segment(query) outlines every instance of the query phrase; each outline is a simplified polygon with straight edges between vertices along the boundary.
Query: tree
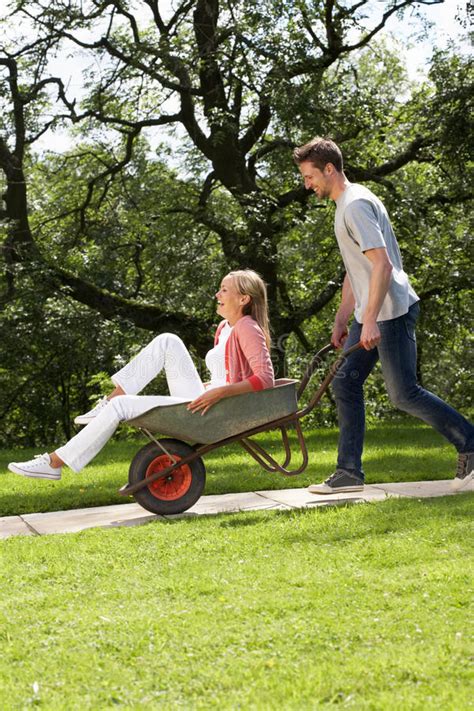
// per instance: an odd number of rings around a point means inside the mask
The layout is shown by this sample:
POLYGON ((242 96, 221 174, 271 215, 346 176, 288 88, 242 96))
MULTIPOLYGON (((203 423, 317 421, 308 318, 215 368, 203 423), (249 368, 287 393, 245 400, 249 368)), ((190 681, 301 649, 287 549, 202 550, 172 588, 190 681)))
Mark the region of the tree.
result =
POLYGON ((344 148, 348 178, 368 182, 388 202, 409 268, 415 266, 422 298, 453 298, 469 287, 462 252, 465 219, 461 207, 469 197, 463 181, 447 183, 443 175, 446 157, 443 147, 462 121, 459 107, 468 85, 466 62, 445 56, 437 57, 430 81, 418 88, 409 84, 401 61, 376 38, 393 16, 435 2, 408 0, 384 2, 379 16, 367 15, 368 3, 250 1, 189 0, 164 13, 158 1, 92 0, 86 2, 17 0, 8 21, 28 21, 36 35, 2 47, 0 62, 5 81, 1 96, 3 112, 0 141, 0 167, 5 177, 2 297, 5 306, 22 297, 26 277, 40 280, 46 292, 82 303, 107 318, 118 318, 143 329, 176 331, 203 354, 209 343, 209 327, 215 317, 207 295, 194 288, 201 283, 211 295, 220 276, 230 268, 252 266, 268 282, 276 353, 290 333, 307 350, 322 327, 314 318, 328 319, 343 276, 332 233, 332 209, 325 205, 313 206, 292 165, 291 148, 317 133, 330 133, 344 148), (93 61, 81 96, 74 97, 63 75, 49 73, 49 62, 57 52, 82 51, 93 61), (78 145, 61 157, 36 157, 31 151, 40 136, 66 125, 74 127, 78 145), (436 256, 436 237, 447 241, 453 223, 457 236, 453 270, 460 273, 455 281, 436 256), (403 189, 408 183, 418 195, 407 195, 403 189))
MULTIPOLYGON (((269 284, 275 333, 297 332, 307 317, 315 314, 335 295, 342 277, 336 271, 333 283, 322 288, 303 309, 294 307, 279 271, 278 244, 298 219, 308 200, 307 191, 296 186, 288 166, 274 186, 268 176, 276 156, 283 148, 289 165, 289 149, 310 132, 308 111, 298 127, 287 100, 296 98, 298 109, 304 112, 304 101, 311 92, 317 105, 325 77, 334 66, 370 44, 393 14, 421 4, 412 0, 385 3, 384 14, 352 41, 348 39, 357 27, 367 2, 342 7, 330 0, 307 7, 307 2, 223 3, 212 0, 180 3, 174 13, 165 19, 156 1, 140 2, 141 10, 149 10, 151 23, 145 27, 131 2, 108 0, 73 3, 56 0, 43 5, 22 0, 13 10, 12 19, 28 16, 36 32, 36 40, 14 50, 4 47, 1 63, 8 76, 11 103, 10 118, 0 145, 0 162, 7 179, 6 217, 10 222, 10 233, 4 253, 9 266, 25 257, 46 262, 29 228, 27 195, 24 183, 24 156, 36 138, 65 120, 97 136, 106 126, 111 137, 119 135, 121 158, 109 157, 84 186, 83 202, 74 209, 78 231, 85 233, 113 183, 131 161, 138 138, 147 126, 179 126, 185 133, 189 158, 200 179, 192 201, 179 209, 192 215, 193 220, 217 234, 229 267, 254 266, 269 284), (48 57, 68 44, 94 54, 102 70, 91 79, 81 106, 69 96, 62 77, 47 75, 48 57), (55 89, 61 110, 49 120, 39 118, 49 89, 55 89), (226 220, 219 205, 225 200, 232 220, 226 220)), ((84 277, 48 263, 51 281, 58 289, 66 286, 74 297, 108 316, 124 315, 143 327, 180 329, 196 343, 206 325, 178 312, 166 314, 152 304, 134 303, 111 290, 106 292, 84 277)), ((415 135, 404 144, 400 140, 379 164, 369 165, 364 161, 347 167, 350 177, 379 182, 410 161, 424 159, 432 137, 415 135)), ((341 142, 362 137, 364 125, 351 111, 352 124, 342 126, 330 118, 320 129, 332 128, 341 142)), ((7 297, 13 288, 13 271, 7 271, 7 297)))

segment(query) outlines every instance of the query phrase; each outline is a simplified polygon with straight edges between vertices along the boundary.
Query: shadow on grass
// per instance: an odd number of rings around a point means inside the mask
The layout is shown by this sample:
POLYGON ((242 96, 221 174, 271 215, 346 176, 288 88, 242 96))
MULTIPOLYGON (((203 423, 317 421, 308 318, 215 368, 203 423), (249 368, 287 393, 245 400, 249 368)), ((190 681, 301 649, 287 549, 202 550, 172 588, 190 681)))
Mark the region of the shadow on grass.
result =
MULTIPOLYGON (((317 537, 316 544, 321 545, 336 542, 359 542, 376 537, 381 544, 386 537, 399 536, 420 542, 420 557, 424 544, 439 545, 442 549, 451 540, 467 547, 469 543, 464 534, 460 536, 456 524, 471 524, 474 493, 461 493, 456 495, 426 499, 391 499, 362 506, 331 507, 320 509, 304 509, 292 514, 314 517, 314 532, 317 537), (327 517, 331 519, 327 527, 327 517)), ((295 528, 290 532, 288 542, 298 543, 307 539, 307 534, 295 528)), ((376 562, 381 568, 387 565, 382 554, 376 562)))
MULTIPOLYGON (((168 520, 166 525, 192 527, 195 533, 202 526, 208 533, 209 525, 236 533, 261 527, 263 551, 267 540, 283 540, 290 556, 292 546, 298 547, 310 543, 314 548, 314 561, 317 566, 319 547, 327 553, 328 547, 347 545, 347 556, 352 556, 354 566, 361 558, 370 557, 373 568, 382 570, 406 565, 406 545, 412 548, 411 558, 418 555, 421 565, 425 560, 426 545, 431 549, 439 549, 439 555, 445 555, 448 544, 455 544, 466 549, 466 554, 470 555, 469 529, 472 519, 472 507, 474 500, 474 492, 451 496, 428 499, 390 499, 359 505, 348 503, 341 506, 286 510, 269 509, 258 511, 186 517, 168 520), (387 546, 393 554, 387 556, 387 546)), ((162 526, 163 522, 151 521, 144 526, 162 526)))
MULTIPOLYGON (((474 495, 471 491, 451 496, 422 499, 409 498, 403 499, 392 498, 363 505, 347 502, 343 505, 289 510, 268 510, 236 516, 222 514, 217 517, 219 527, 236 529, 265 524, 270 515, 274 520, 283 519, 292 519, 296 521, 309 518, 314 521, 316 531, 325 536, 314 541, 315 545, 332 540, 358 540, 368 536, 402 533, 408 535, 427 527, 438 531, 440 545, 450 536, 456 537, 455 523, 470 523, 472 519, 472 507, 474 495), (327 517, 331 518, 331 527, 327 528, 327 517), (348 517, 349 511, 355 515, 348 517)), ((286 534, 288 541, 307 540, 308 531, 296 527, 286 534)), ((468 544, 467 540, 461 540, 459 544, 468 544)))

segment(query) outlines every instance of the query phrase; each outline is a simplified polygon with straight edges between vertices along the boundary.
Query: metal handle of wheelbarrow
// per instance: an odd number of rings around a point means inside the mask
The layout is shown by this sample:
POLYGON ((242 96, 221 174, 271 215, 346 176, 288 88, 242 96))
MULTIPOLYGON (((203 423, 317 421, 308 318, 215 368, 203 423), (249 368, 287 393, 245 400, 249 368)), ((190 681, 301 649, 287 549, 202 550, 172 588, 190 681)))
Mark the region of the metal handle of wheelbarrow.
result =
POLYGON ((323 359, 328 353, 335 349, 335 348, 331 342, 317 352, 308 366, 300 383, 297 393, 297 397, 298 401, 305 390, 307 385, 318 366, 320 366, 323 359))
MULTIPOLYGON (((360 341, 343 352, 331 366, 329 371, 318 389, 314 394, 305 408, 297 413, 300 418, 311 412, 320 400, 348 356, 363 346, 360 341)), ((299 387, 297 396, 299 400, 306 387, 314 371, 321 362, 322 359, 326 354, 335 349, 332 344, 329 344, 315 354, 308 368, 299 387)))

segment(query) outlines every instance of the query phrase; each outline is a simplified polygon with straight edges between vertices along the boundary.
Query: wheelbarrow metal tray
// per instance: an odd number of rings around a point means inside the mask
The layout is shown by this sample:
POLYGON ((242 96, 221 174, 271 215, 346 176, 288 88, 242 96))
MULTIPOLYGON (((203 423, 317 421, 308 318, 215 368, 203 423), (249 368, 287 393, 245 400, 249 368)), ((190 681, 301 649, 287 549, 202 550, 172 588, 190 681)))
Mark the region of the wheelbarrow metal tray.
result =
POLYGON ((297 408, 296 387, 297 381, 285 379, 275 381, 275 387, 225 398, 212 407, 202 417, 199 412, 194 414, 187 410, 187 403, 156 407, 133 419, 126 423, 147 430, 151 433, 166 435, 182 440, 204 444, 212 444, 296 412, 297 408))

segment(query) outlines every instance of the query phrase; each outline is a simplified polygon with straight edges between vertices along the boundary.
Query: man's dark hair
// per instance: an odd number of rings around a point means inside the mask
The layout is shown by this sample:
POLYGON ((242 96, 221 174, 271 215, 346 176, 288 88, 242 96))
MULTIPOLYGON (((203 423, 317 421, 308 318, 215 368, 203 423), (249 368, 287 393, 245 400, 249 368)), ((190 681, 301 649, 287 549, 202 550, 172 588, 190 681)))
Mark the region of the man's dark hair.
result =
POLYGON ((338 172, 343 172, 343 159, 341 151, 337 145, 331 139, 319 137, 316 137, 307 143, 299 147, 295 148, 293 155, 295 161, 298 165, 303 162, 309 161, 317 168, 322 171, 328 163, 332 163, 338 172))

